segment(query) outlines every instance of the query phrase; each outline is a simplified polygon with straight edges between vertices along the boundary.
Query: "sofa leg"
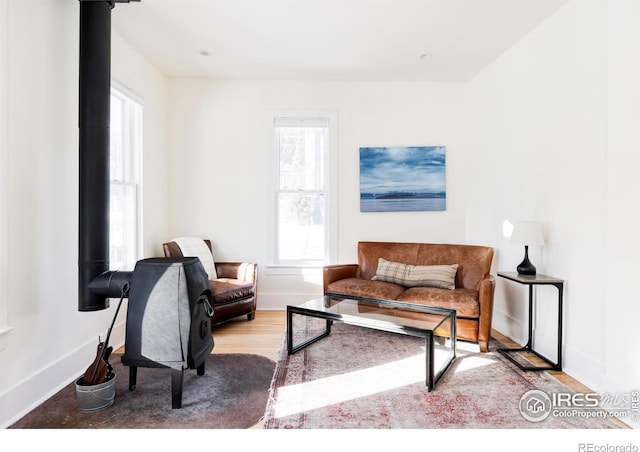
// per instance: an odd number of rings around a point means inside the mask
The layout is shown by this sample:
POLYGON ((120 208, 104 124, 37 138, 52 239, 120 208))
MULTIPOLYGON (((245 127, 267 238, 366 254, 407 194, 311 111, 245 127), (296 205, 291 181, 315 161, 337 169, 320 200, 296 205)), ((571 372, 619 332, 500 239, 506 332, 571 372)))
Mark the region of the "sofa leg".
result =
POLYGON ((255 316, 255 311, 250 312, 252 313, 247 314, 247 318, 249 322, 250 321, 254 320, 255 316))
POLYGON ((488 341, 479 341, 479 343, 480 351, 485 353, 489 351, 489 348, 488 341))

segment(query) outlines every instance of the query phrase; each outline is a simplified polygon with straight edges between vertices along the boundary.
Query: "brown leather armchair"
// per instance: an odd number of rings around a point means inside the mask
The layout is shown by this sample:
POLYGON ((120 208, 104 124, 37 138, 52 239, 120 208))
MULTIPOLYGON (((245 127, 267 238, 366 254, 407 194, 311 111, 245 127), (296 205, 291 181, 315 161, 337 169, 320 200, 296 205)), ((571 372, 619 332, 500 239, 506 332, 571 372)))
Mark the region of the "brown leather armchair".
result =
MULTIPOLYGON (((214 262, 217 278, 209 280, 212 291, 214 313, 212 319, 212 326, 242 315, 246 315, 249 321, 254 319, 257 303, 257 279, 258 271, 256 263, 246 262, 214 262)), ((181 247, 174 241, 163 243, 163 249, 165 257, 183 257, 181 247)), ((211 240, 204 240, 211 252, 212 248, 211 240)))

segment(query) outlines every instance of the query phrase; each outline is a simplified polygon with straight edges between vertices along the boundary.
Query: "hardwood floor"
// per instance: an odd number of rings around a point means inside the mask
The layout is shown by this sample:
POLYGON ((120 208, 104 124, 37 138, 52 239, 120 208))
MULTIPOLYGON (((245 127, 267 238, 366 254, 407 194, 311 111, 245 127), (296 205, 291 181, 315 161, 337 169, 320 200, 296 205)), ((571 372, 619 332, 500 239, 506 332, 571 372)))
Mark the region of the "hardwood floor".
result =
POLYGON ((253 321, 248 321, 245 315, 213 327, 214 346, 213 353, 249 353, 262 355, 277 361, 283 338, 286 320, 286 311, 257 311, 253 321))

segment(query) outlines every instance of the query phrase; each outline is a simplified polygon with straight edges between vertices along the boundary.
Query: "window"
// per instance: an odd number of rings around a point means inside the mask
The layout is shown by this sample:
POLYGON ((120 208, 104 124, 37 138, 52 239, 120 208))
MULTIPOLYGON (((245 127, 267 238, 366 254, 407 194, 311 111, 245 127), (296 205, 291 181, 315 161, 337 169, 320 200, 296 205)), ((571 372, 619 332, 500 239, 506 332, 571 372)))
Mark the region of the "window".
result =
POLYGON ((110 155, 110 212, 109 216, 110 228, 110 270, 133 270, 140 254, 141 235, 140 218, 140 202, 141 190, 140 185, 142 138, 142 106, 132 95, 126 94, 128 90, 117 83, 112 83, 111 98, 110 155))
POLYGON ((335 223, 335 203, 332 199, 334 190, 331 190, 331 166, 334 159, 331 158, 333 135, 331 128, 335 121, 328 117, 293 117, 273 116, 272 128, 274 140, 273 155, 276 163, 274 166, 273 237, 272 261, 275 266, 321 266, 331 261, 335 234, 331 225, 335 223))

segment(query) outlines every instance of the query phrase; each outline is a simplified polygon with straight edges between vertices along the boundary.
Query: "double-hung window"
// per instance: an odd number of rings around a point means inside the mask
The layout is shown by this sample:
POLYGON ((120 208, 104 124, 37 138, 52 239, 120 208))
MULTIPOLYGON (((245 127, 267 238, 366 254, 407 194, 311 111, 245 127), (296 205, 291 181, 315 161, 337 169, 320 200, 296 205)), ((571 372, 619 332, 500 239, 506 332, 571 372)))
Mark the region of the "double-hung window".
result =
POLYGON ((142 106, 128 90, 117 83, 112 83, 111 96, 110 157, 110 212, 109 216, 110 230, 110 269, 115 270, 133 270, 140 254, 141 236, 141 214, 140 210, 141 186, 142 122, 142 106))
POLYGON ((301 116, 291 117, 273 116, 273 132, 274 142, 273 153, 276 163, 274 167, 274 196, 273 209, 274 213, 272 261, 277 266, 321 266, 331 261, 332 253, 335 242, 335 203, 332 198, 332 162, 331 153, 334 140, 332 136, 335 120, 329 116, 301 116))

